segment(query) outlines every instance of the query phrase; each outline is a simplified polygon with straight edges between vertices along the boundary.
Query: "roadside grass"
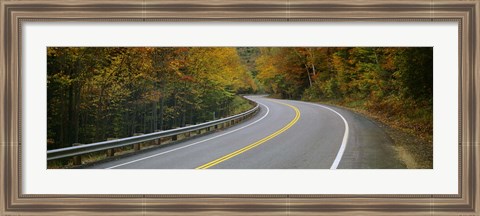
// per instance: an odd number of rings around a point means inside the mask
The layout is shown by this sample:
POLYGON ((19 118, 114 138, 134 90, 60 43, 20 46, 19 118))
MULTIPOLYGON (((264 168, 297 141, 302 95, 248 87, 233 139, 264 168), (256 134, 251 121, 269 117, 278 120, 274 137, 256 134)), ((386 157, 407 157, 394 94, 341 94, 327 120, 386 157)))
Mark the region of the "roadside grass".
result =
POLYGON ((250 104, 248 100, 245 99, 240 96, 236 95, 233 100, 232 105, 233 109, 232 110, 232 115, 240 114, 241 113, 247 111, 255 106, 251 104, 250 104))
POLYGON ((391 137, 394 142, 394 146, 400 159, 407 165, 407 168, 425 169, 429 169, 433 168, 433 110, 426 103, 422 104, 417 102, 394 98, 387 100, 373 102, 364 100, 339 100, 311 101, 314 102, 319 102, 345 108, 368 117, 384 125, 388 126, 386 132, 391 137))

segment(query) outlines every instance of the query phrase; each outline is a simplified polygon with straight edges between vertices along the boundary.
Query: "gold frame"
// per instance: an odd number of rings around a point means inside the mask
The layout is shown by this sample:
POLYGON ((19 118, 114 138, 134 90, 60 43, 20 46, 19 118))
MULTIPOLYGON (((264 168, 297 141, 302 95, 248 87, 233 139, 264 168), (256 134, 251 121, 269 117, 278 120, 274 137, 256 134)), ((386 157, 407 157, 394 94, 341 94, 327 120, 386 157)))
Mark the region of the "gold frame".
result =
POLYGON ((479 95, 479 61, 480 57, 479 24, 480 4, 479 0, 397 0, 388 1, 368 0, 363 1, 351 0, 338 1, 332 0, 301 0, 295 1, 255 0, 208 0, 199 2, 194 0, 145 0, 141 1, 125 0, 88 0, 66 1, 42 0, 0 0, 0 87, 0 98, 2 105, 0 116, 0 215, 76 215, 80 214, 95 215, 213 215, 223 214, 238 215, 269 215, 273 214, 290 215, 356 215, 360 214, 375 215, 480 215, 479 178, 479 137, 478 126, 480 122, 479 95), (459 137, 459 195, 435 195, 431 194, 417 195, 260 195, 141 195, 34 195, 22 194, 21 169, 21 100, 22 96, 21 79, 21 27, 23 22, 76 21, 138 22, 165 21, 269 21, 292 22, 300 21, 317 22, 367 21, 384 22, 431 22, 454 21, 459 23, 459 137))

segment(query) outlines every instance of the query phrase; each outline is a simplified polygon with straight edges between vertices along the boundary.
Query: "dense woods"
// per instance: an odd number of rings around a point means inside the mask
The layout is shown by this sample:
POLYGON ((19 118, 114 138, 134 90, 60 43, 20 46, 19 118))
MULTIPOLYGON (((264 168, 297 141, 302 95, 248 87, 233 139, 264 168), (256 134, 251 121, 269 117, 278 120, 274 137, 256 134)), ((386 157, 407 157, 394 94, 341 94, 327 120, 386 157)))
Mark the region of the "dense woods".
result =
POLYGON ((257 79, 261 81, 266 91, 279 98, 299 99, 333 104, 348 107, 367 114, 395 127, 416 135, 429 144, 423 146, 412 144, 411 150, 428 156, 427 163, 431 162, 431 147, 433 132, 433 48, 427 47, 412 47, 378 48, 370 47, 316 48, 309 47, 297 48, 260 48, 260 54, 256 62, 258 72, 257 79))
POLYGON ((203 122, 237 113, 249 108, 249 104, 238 97, 236 93, 250 93, 256 91, 256 84, 235 48, 154 48, 50 47, 47 51, 47 132, 49 149, 70 146, 74 143, 90 143, 113 138, 127 137, 137 133, 148 133, 203 122))
POLYGON ((299 99, 306 98, 356 100, 368 100, 374 102, 382 101, 386 98, 399 98, 420 101, 432 99, 433 73, 433 48, 428 48, 261 48, 261 55, 257 61, 257 67, 260 72, 258 77, 269 91, 284 98, 299 99))

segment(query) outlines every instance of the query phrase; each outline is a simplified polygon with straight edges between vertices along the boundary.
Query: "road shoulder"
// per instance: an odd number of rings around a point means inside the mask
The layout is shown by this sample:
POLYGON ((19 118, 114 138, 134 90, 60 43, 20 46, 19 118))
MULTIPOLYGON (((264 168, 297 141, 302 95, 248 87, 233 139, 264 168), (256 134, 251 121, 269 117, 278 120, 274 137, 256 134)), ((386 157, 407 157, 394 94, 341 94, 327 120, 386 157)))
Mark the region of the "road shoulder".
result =
POLYGON ((405 164, 406 168, 411 169, 433 169, 433 147, 427 147, 432 145, 427 143, 421 139, 399 129, 390 126, 373 115, 364 110, 356 109, 334 104, 329 103, 325 103, 311 102, 312 103, 323 104, 340 109, 347 110, 366 119, 367 119, 377 126, 383 129, 392 141, 393 143, 393 147, 396 153, 396 157, 405 164), (423 156, 418 154, 425 151, 425 148, 431 156, 426 158, 423 156))

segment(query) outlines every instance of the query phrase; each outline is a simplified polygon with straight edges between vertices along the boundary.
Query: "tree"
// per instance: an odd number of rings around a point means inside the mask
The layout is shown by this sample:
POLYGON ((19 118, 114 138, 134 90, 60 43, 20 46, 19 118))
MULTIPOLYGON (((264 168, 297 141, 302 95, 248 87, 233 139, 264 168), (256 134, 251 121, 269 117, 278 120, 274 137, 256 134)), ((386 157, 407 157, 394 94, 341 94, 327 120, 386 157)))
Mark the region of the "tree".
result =
POLYGON ((232 115, 233 98, 236 93, 257 89, 251 75, 243 64, 235 48, 201 48, 175 47, 167 48, 133 47, 51 47, 47 51, 47 90, 48 94, 47 121, 49 149, 70 146, 74 143, 89 143, 101 141, 114 137, 118 138, 131 136, 137 133, 148 133, 211 120, 213 111, 219 116, 232 115))

